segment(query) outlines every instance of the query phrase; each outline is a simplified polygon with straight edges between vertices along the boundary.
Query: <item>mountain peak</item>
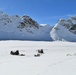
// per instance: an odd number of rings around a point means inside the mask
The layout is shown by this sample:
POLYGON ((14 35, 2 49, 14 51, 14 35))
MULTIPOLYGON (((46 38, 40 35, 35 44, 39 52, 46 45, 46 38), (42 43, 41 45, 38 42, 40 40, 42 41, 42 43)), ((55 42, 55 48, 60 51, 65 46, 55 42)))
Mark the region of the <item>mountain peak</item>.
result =
POLYGON ((54 41, 55 40, 61 40, 72 41, 76 41, 76 17, 72 16, 74 17, 70 17, 70 18, 66 20, 67 19, 61 19, 57 22, 59 23, 55 23, 57 24, 55 25, 50 33, 50 34, 54 41))
POLYGON ((40 25, 38 23, 29 16, 27 15, 22 16, 22 17, 17 15, 11 16, 10 16, 6 14, 1 11, 0 12, 0 40, 42 40, 40 41, 47 40, 53 40, 51 39, 49 34, 51 29, 53 28, 49 27, 44 27, 46 26, 42 27, 44 26, 40 27, 40 25))

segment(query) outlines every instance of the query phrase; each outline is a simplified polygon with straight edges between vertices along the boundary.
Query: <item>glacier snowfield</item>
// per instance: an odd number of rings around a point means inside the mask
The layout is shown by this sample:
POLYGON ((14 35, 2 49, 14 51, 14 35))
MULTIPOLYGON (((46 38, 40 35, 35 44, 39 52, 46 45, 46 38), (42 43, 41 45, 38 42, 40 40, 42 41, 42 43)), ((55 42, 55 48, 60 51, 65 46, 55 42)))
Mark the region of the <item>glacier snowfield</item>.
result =
POLYGON ((74 42, 52 42, 36 41, 14 41, 10 40, 12 41, 0 41, 0 75, 76 75, 76 43, 74 42), (19 50, 20 54, 25 54, 25 56, 22 56, 10 55, 10 51, 17 51, 15 50, 19 50), (35 54, 37 54, 37 50, 39 49, 43 49, 44 50, 44 54, 42 54, 42 55, 38 57, 34 57, 35 54))

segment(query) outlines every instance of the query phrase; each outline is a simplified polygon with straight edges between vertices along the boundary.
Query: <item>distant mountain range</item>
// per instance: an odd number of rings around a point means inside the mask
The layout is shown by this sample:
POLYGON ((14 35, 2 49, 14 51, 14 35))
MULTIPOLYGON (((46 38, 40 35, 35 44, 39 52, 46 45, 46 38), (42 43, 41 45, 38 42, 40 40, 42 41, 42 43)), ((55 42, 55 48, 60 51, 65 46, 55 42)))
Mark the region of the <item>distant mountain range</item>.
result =
POLYGON ((11 16, 10 16, 6 14, 1 11, 0 12, 0 40, 32 40, 47 41, 52 41, 52 38, 50 36, 50 32, 52 28, 52 27, 46 24, 39 25, 37 22, 28 16, 26 15, 22 16, 22 17, 17 15, 11 16))
POLYGON ((54 41, 52 40, 57 41, 71 41, 76 42, 76 18, 75 16, 71 17, 68 19, 61 19, 54 25, 56 26, 52 26, 45 24, 40 24, 40 25, 34 20, 29 16, 25 15, 24 16, 20 16, 16 15, 12 16, 6 14, 1 11, 0 12, 0 40, 29 40, 44 41, 54 41))

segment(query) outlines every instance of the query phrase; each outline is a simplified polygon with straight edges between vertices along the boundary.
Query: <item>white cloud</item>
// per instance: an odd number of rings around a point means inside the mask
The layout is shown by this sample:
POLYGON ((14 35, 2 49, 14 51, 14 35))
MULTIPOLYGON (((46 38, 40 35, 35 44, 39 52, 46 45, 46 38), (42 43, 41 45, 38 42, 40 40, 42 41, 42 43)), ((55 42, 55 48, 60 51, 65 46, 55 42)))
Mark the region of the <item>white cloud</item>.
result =
POLYGON ((66 16, 71 17, 72 16, 76 16, 76 14, 69 14, 66 16))
POLYGON ((65 18, 69 16, 64 15, 62 16, 55 16, 47 17, 40 20, 44 20, 55 19, 65 18))
POLYGON ((0 11, 4 11, 3 12, 8 9, 7 8, 7 7, 0 7, 0 11))
POLYGON ((54 20, 65 19, 69 18, 71 16, 76 16, 75 14, 70 15, 69 13, 68 15, 64 15, 54 16, 46 17, 37 19, 37 20, 42 21, 50 20, 54 20))

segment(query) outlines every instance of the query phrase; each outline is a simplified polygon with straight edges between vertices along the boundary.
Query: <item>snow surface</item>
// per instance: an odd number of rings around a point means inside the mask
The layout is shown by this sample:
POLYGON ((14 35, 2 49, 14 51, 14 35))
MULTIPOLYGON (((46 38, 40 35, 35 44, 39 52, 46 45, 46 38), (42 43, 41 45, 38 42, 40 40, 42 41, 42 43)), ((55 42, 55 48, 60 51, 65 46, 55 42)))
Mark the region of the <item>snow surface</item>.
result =
POLYGON ((37 41, 0 41, 0 75, 76 75, 76 43, 70 42, 47 42, 41 41, 43 42, 37 41), (11 51, 19 50, 21 54, 22 53, 26 55, 24 56, 16 56, 10 55, 10 51, 13 50, 11 51), (34 54, 37 54, 37 50, 39 49, 43 49, 44 50, 44 54, 43 54, 39 57, 34 57, 34 54))

